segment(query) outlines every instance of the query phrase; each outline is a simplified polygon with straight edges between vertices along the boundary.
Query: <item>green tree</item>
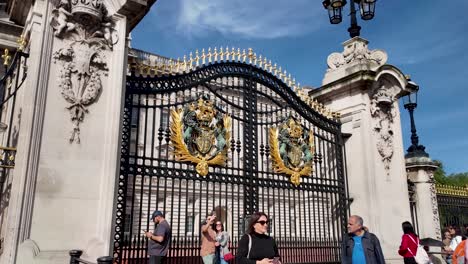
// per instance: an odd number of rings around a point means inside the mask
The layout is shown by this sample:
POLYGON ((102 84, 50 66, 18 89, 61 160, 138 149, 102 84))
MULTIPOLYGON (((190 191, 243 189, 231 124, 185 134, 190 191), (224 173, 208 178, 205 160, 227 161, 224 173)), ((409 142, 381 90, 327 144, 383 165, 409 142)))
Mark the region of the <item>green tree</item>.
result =
POLYGON ((468 172, 460 173, 454 173, 447 175, 444 169, 443 163, 441 161, 435 160, 435 162, 439 165, 438 169, 434 172, 434 177, 436 182, 440 184, 447 185, 463 187, 468 185, 468 172))

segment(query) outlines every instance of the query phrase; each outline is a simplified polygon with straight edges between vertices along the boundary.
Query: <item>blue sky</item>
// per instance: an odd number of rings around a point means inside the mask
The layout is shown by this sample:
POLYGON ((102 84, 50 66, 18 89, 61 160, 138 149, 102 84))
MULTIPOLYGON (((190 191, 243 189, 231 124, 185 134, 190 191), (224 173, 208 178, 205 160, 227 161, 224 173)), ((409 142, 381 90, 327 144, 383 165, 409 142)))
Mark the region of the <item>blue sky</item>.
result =
MULTIPOLYGON (((137 48, 165 56, 177 58, 197 49, 222 46, 250 48, 277 63, 289 72, 303 85, 319 87, 326 69, 326 58, 330 53, 343 51, 341 43, 349 39, 347 29, 349 25, 349 2, 345 9, 343 21, 340 25, 331 25, 328 20, 328 15, 318 0, 158 0, 149 13, 132 32, 132 47, 137 48)), ((378 0, 376 7, 376 15, 372 21, 364 21, 357 19, 362 28, 360 36, 370 41, 369 49, 384 49, 389 55, 388 63, 396 66, 420 85, 418 107, 415 112, 416 124, 420 141, 426 148, 431 157, 443 161, 447 173, 468 172, 468 37, 468 1, 464 0, 378 0)), ((406 111, 401 114, 405 148, 409 146, 410 133, 408 115, 406 111)))

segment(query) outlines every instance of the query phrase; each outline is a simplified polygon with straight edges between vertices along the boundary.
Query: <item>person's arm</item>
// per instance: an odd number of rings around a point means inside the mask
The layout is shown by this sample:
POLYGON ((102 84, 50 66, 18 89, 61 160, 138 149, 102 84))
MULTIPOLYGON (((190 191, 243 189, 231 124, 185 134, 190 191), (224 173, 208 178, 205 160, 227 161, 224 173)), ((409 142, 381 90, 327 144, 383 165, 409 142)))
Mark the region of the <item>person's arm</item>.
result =
POLYGON ((273 239, 273 244, 274 242, 273 246, 274 246, 275 257, 280 257, 278 247, 276 243, 275 239, 273 239))
POLYGON ((207 233, 209 229, 211 226, 212 225, 208 222, 206 222, 206 224, 202 226, 201 230, 203 234, 204 233, 207 233))
POLYGON ((404 256, 408 251, 408 239, 405 234, 404 236, 403 234, 402 239, 402 240, 398 251, 399 255, 404 256))
POLYGON ((375 252, 375 256, 379 264, 385 264, 385 261, 382 249, 378 238, 374 235, 373 236, 375 252))
POLYGON ((348 239, 348 237, 347 235, 343 235, 343 239, 341 245, 341 262, 342 264, 346 264, 348 263, 347 260, 347 254, 346 250, 347 250, 346 244, 348 239))
POLYGON ((162 243, 164 241, 166 234, 168 230, 168 227, 169 226, 160 224, 160 226, 159 224, 157 229, 156 227, 156 231, 152 239, 160 243, 162 243))
POLYGON ((224 247, 226 246, 229 241, 230 238, 228 233, 227 232, 223 232, 221 236, 221 239, 218 241, 221 246, 224 247))
POLYGON ((256 261, 254 260, 249 260, 247 257, 249 249, 248 250, 249 242, 249 237, 246 233, 245 236, 244 234, 239 242, 236 257, 240 264, 256 264, 256 261))
POLYGON ((166 231, 166 228, 161 225, 158 225, 155 231, 155 233, 150 232, 146 232, 146 236, 150 239, 157 242, 162 243, 164 240, 165 235, 166 231))

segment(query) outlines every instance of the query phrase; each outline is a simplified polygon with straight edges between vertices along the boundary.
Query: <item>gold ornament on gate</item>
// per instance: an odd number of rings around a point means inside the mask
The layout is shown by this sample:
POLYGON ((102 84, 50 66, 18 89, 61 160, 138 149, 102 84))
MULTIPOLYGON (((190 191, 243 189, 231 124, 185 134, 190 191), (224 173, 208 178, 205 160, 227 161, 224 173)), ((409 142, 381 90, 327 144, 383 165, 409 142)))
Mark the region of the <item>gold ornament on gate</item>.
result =
POLYGON ((283 173, 289 176, 292 183, 297 186, 300 184, 300 176, 309 176, 312 172, 312 163, 314 151, 314 140, 313 131, 309 130, 305 130, 297 119, 293 117, 290 117, 278 127, 270 128, 270 135, 271 155, 274 171, 277 173, 283 173))
POLYGON ((188 104, 183 108, 175 109, 171 111, 171 142, 174 148, 175 158, 179 161, 195 163, 197 172, 202 176, 206 176, 209 171, 209 166, 224 166, 227 159, 227 155, 231 136, 231 119, 229 115, 223 114, 216 110, 212 101, 206 96, 200 96, 196 102, 188 104))

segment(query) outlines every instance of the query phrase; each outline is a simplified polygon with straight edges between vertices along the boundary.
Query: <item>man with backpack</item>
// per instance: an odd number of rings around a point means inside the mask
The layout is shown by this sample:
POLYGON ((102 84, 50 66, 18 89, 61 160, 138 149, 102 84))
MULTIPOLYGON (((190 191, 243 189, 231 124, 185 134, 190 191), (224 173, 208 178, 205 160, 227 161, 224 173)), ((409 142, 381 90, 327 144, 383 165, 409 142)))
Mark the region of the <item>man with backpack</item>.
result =
POLYGON ((348 264, 385 264, 385 262, 379 240, 375 235, 365 230, 363 226, 363 218, 357 215, 352 215, 348 221, 348 234, 343 235, 341 263, 348 264))

